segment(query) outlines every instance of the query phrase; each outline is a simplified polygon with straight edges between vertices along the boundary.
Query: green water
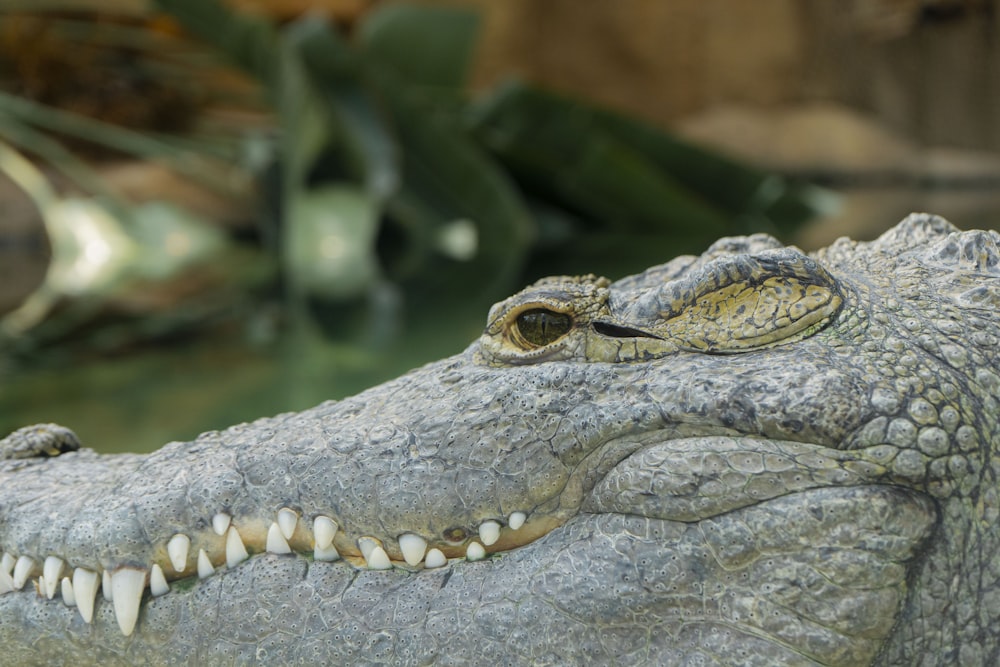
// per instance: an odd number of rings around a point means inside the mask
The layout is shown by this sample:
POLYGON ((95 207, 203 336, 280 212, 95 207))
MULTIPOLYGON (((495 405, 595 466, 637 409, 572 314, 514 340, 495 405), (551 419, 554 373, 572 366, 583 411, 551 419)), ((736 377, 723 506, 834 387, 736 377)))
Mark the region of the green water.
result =
POLYGON ((388 340, 373 344, 334 342, 315 333, 287 333, 265 345, 255 344, 239 336, 204 336, 169 345, 145 346, 84 361, 0 371, 0 435, 23 425, 51 421, 73 428, 85 446, 104 452, 149 452, 172 440, 188 440, 202 432, 291 410, 301 410, 325 400, 349 396, 427 362, 461 351, 480 334, 486 316, 479 307, 408 326, 388 340))

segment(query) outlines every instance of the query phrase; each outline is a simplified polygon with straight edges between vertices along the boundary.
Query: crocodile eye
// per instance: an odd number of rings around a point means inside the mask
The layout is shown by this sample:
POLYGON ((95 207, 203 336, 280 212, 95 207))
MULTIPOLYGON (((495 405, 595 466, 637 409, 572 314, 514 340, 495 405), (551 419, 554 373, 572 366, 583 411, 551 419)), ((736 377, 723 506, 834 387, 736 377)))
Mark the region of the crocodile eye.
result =
POLYGON ((545 309, 537 308, 522 312, 516 317, 512 332, 512 336, 515 342, 526 348, 542 347, 556 341, 569 333, 572 326, 572 318, 567 314, 545 309))

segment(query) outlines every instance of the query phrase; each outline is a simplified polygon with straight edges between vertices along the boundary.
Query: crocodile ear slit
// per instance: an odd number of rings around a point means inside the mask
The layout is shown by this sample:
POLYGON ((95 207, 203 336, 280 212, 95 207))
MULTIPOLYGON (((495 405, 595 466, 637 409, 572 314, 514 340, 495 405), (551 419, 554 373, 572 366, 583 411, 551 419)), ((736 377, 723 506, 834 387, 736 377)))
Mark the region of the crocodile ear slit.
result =
POLYGON ((614 338, 647 338, 660 339, 660 337, 650 332, 602 321, 596 321, 592 323, 593 330, 602 335, 614 338))

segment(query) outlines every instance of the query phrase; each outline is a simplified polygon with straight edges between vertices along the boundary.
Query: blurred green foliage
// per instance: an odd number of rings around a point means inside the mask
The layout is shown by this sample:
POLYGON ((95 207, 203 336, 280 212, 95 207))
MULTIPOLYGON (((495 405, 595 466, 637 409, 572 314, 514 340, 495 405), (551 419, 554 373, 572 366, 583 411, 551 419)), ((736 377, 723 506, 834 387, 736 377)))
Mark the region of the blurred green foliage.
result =
MULTIPOLYGON (((363 321, 354 338, 391 337, 401 310, 441 318, 449 303, 462 301, 480 308, 542 274, 592 272, 618 276, 706 246, 721 235, 759 231, 786 234, 828 201, 822 191, 745 165, 683 141, 639 121, 522 83, 511 82, 474 97, 466 88, 479 28, 478 15, 463 8, 401 4, 379 5, 348 31, 313 15, 282 26, 258 15, 232 11, 216 0, 156 0, 156 4, 210 49, 257 80, 276 120, 273 134, 238 137, 235 132, 199 143, 198 136, 146 134, 0 92, 0 139, 45 161, 91 195, 84 203, 99 244, 113 249, 100 270, 105 278, 86 289, 57 278, 93 254, 79 238, 80 218, 67 218, 65 205, 44 188, 25 186, 42 212, 54 252, 48 278, 27 309, 7 317, 0 327, 13 337, 35 334, 38 340, 57 340, 107 303, 136 302, 137 292, 153 289, 152 254, 164 250, 160 281, 177 281, 199 264, 230 274, 233 285, 262 284, 276 264, 291 321, 337 322, 335 334, 351 338, 343 322, 363 321), (224 191, 236 172, 259 183, 263 251, 257 271, 243 271, 248 260, 217 234, 197 235, 198 221, 180 207, 160 208, 155 224, 174 233, 147 234, 146 209, 118 200, 60 138, 88 141, 141 159, 163 162, 199 182, 224 191), (182 234, 191 252, 172 260, 160 240, 182 234), (68 319, 58 304, 87 303, 68 319)), ((161 330, 191 323, 192 318, 158 316, 161 330)), ((115 40, 138 43, 130 28, 118 27, 115 40)))
POLYGON ((699 250, 721 235, 754 231, 785 233, 815 213, 826 197, 817 189, 763 172, 679 140, 644 123, 519 83, 508 84, 475 99, 467 95, 466 82, 479 26, 478 16, 466 9, 399 4, 378 6, 348 36, 320 18, 308 17, 286 26, 274 26, 261 18, 227 12, 213 0, 158 0, 157 4, 260 80, 280 114, 280 220, 285 274, 293 293, 343 298, 360 295, 386 281, 413 294, 432 292, 435 299, 486 294, 492 299, 513 288, 524 273, 542 274, 557 270, 594 270, 593 262, 627 272, 682 252, 699 250), (318 234, 321 214, 333 220, 318 234))

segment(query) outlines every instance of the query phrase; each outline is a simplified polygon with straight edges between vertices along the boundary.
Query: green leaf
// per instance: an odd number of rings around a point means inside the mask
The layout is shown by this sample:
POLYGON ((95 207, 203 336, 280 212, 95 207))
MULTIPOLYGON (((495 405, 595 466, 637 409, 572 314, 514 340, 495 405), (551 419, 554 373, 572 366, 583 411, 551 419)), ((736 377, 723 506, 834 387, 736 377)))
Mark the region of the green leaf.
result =
POLYGON ((374 246, 383 202, 397 189, 398 171, 395 141, 378 112, 372 95, 360 79, 355 54, 328 26, 316 19, 303 19, 284 30, 282 42, 282 69, 279 113, 282 127, 282 262, 292 297, 299 302, 306 294, 331 299, 355 298, 373 287, 381 272, 374 246), (344 173, 315 175, 317 165, 331 160, 344 173), (359 186, 330 185, 331 181, 342 182, 344 175, 352 178, 359 186))
POLYGON ((422 246, 437 261, 425 267, 424 276, 432 281, 447 282, 451 291, 464 291, 470 284, 479 286, 486 292, 510 285, 536 235, 534 220, 518 189, 500 166, 471 139, 462 126, 427 111, 399 92, 391 96, 403 156, 404 188, 391 202, 388 210, 412 228, 422 226, 422 246), (446 263, 441 260, 449 255, 452 259, 446 263))
POLYGON ((136 243, 136 258, 132 272, 136 278, 151 282, 164 281, 176 278, 193 265, 208 262, 214 257, 218 257, 229 243, 223 231, 206 220, 173 203, 152 201, 137 205, 130 209, 127 230, 136 243))
POLYGON ((346 43, 322 21, 312 18, 297 22, 286 30, 283 41, 287 55, 301 63, 303 80, 296 82, 295 87, 286 85, 281 96, 284 126, 288 132, 300 132, 294 117, 296 108, 306 96, 312 98, 327 128, 330 145, 324 146, 313 142, 313 152, 317 154, 321 148, 341 150, 343 160, 354 176, 363 182, 370 196, 380 202, 397 190, 399 179, 396 142, 382 110, 368 84, 362 79, 356 55, 346 43))
POLYGON ((8 129, 12 132, 11 139, 18 140, 18 136, 25 137, 32 128, 39 128, 59 134, 64 134, 141 158, 165 162, 178 171, 197 179, 204 184, 226 193, 231 187, 226 178, 220 176, 217 166, 201 154, 177 146, 173 143, 147 134, 36 102, 0 91, 0 131, 8 129))
POLYGON ((217 0, 154 0, 154 5, 175 17, 187 31, 220 50, 235 63, 260 81, 270 90, 275 90, 278 57, 277 35, 272 25, 262 18, 251 15, 232 12, 217 0))
POLYGON ((669 231, 675 234, 714 237, 726 231, 729 218, 715 202, 684 186, 674 174, 655 162, 642 149, 621 140, 603 126, 601 116, 589 107, 527 86, 513 85, 501 89, 475 107, 469 117, 473 130, 483 143, 498 155, 508 168, 535 193, 551 199, 604 225, 612 225, 621 231, 669 231))
POLYGON ((407 84, 446 88, 459 88, 464 85, 478 34, 479 18, 475 12, 452 7, 433 7, 405 4, 395 4, 380 7, 366 17, 359 28, 359 43, 365 55, 374 62, 395 72, 407 84))
POLYGON ((305 188, 309 172, 321 153, 328 148, 333 128, 328 111, 323 105, 301 58, 301 51, 294 45, 294 38, 282 39, 280 54, 280 74, 275 92, 279 124, 282 130, 279 136, 279 154, 281 161, 282 190, 281 201, 287 205, 296 192, 305 188))
POLYGON ((361 189, 346 186, 329 186, 300 193, 290 211, 292 218, 286 236, 286 274, 308 293, 332 299, 345 299, 358 296, 368 291, 379 276, 379 269, 373 248, 377 226, 377 209, 371 200, 361 189))
POLYGON ((745 166, 721 155, 680 140, 668 134, 636 120, 606 111, 596 111, 597 123, 610 135, 625 145, 642 152, 660 168, 671 174, 680 185, 702 195, 730 213, 744 212, 752 208, 753 201, 770 175, 762 171, 745 166))
POLYGON ((829 194, 819 188, 793 182, 782 176, 759 169, 677 138, 637 120, 599 109, 596 114, 600 126, 622 143, 642 153, 662 169, 671 174, 681 186, 715 204, 732 216, 757 221, 758 225, 786 231, 814 216, 829 204, 829 194))
POLYGON ((116 196, 93 168, 48 134, 37 130, 27 123, 4 113, 0 108, 0 137, 25 152, 30 152, 41 158, 73 182, 75 186, 93 195, 98 195, 112 206, 119 206, 116 196))

